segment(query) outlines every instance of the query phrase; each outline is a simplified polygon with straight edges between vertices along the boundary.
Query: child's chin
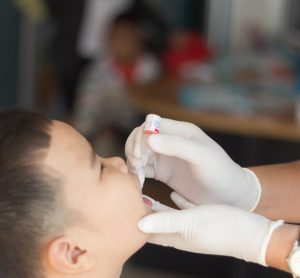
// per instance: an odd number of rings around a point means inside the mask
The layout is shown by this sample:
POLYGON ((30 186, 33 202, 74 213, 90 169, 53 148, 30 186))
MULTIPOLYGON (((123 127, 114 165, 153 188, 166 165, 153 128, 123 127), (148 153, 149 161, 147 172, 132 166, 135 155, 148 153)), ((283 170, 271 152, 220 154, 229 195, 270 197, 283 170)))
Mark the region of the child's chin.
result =
POLYGON ((139 231, 137 235, 135 237, 136 243, 136 247, 134 253, 136 252, 144 246, 149 240, 151 236, 151 234, 144 233, 140 231, 139 231))

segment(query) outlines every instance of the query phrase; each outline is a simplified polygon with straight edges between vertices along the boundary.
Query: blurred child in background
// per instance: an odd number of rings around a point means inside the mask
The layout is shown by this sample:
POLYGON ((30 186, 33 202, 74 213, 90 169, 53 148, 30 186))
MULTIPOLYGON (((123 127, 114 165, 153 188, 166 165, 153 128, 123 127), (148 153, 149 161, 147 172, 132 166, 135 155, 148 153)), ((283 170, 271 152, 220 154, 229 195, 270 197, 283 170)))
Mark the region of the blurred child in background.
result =
POLYGON ((138 20, 132 13, 122 13, 112 21, 107 37, 107 52, 105 56, 98 57, 92 64, 82 77, 78 91, 73 123, 78 130, 91 139, 101 131, 113 126, 128 130, 134 126, 134 122, 135 114, 128 101, 129 91, 130 85, 146 83, 158 77, 160 73, 160 67, 158 62, 154 56, 146 52, 143 45, 142 36, 138 20))

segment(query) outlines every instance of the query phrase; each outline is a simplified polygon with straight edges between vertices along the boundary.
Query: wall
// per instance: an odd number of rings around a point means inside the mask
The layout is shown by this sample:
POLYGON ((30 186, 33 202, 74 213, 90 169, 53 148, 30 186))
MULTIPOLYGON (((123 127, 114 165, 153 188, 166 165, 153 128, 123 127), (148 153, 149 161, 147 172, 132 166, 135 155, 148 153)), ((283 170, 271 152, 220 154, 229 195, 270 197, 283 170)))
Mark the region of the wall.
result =
POLYGON ((284 32, 286 27, 286 11, 288 4, 289 0, 232 0, 232 10, 231 14, 229 30, 230 42, 230 48, 233 50, 238 50, 246 48, 248 43, 246 32, 247 28, 254 25, 258 26, 264 31, 270 34, 274 35, 278 33, 284 32))
POLYGON ((16 102, 17 86, 17 67, 18 59, 17 55, 18 51, 19 23, 19 18, 15 10, 12 8, 11 3, 13 1, 6 0, 2 0, 0 3, 0 107, 12 105, 16 102))

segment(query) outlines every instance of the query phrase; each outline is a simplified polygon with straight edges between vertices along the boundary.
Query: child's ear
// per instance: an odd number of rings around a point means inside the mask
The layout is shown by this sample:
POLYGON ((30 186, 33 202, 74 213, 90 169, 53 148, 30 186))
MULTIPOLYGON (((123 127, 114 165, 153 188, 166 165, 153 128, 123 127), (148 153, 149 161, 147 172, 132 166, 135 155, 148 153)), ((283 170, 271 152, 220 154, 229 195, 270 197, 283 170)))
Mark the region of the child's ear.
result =
POLYGON ((70 239, 66 237, 60 237, 60 238, 53 240, 48 249, 48 260, 50 264, 51 268, 59 272, 64 273, 72 274, 85 272, 90 270, 95 264, 95 256, 93 255, 89 251, 75 243, 70 239))

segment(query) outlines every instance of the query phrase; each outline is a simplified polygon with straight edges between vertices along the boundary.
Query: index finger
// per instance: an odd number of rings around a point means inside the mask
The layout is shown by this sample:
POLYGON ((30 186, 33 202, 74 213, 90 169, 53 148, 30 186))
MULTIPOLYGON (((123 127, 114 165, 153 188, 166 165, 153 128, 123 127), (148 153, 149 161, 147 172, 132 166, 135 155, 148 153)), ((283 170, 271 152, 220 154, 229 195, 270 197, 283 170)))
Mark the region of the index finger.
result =
POLYGON ((165 118, 162 118, 161 121, 160 130, 160 134, 175 135, 186 138, 197 139, 204 135, 207 136, 201 129, 194 124, 188 122, 180 121, 173 120, 165 118))

